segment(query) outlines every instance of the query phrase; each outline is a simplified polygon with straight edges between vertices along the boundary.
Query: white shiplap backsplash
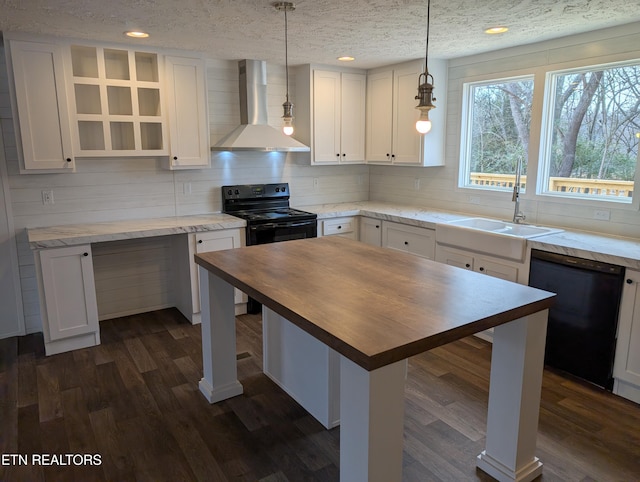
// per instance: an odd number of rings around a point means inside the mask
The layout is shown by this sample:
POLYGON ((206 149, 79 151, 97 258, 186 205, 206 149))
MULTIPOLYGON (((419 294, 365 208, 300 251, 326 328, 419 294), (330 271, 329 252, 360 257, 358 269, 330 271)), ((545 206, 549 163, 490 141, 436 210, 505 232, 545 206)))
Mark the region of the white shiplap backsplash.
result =
MULTIPOLYGON (((3 47, 0 52, 0 120, 5 142, 11 201, 17 240, 26 330, 29 334, 41 330, 41 326, 33 255, 27 244, 25 228, 53 225, 198 214, 221 211, 220 186, 228 184, 290 182, 293 205, 299 206, 331 202, 368 200, 368 166, 309 166, 309 153, 212 153, 211 169, 176 171, 163 170, 159 158, 76 159, 76 173, 62 174, 19 174, 15 135, 9 97, 6 65, 3 47), (42 190, 53 190, 55 204, 43 205, 42 190), (319 179, 314 190, 314 178, 319 179)), ((207 64, 209 114, 211 143, 215 142, 240 122, 238 95, 237 62, 210 60, 207 64)), ((269 122, 274 126, 280 125, 281 105, 284 98, 284 67, 267 65, 269 122)), ((167 284, 162 284, 156 288, 150 287, 147 293, 138 296, 142 308, 170 305, 171 293, 167 293, 167 284)), ((99 266, 109 266, 108 256, 126 257, 139 246, 122 244, 120 251, 97 249, 101 258, 95 258, 96 280, 104 280, 99 266)), ((135 300, 115 306, 108 296, 99 296, 99 312, 102 319, 114 313, 136 312, 135 300)), ((152 248, 158 263, 171 255, 170 246, 156 242, 152 248)))

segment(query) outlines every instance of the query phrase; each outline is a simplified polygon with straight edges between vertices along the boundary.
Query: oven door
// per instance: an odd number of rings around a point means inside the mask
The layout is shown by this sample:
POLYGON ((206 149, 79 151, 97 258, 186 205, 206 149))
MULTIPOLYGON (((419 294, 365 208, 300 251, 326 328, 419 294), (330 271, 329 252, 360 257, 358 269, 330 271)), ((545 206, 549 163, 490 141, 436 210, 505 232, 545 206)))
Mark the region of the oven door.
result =
POLYGON ((289 240, 317 237, 317 224, 316 220, 306 220, 308 221, 272 223, 269 223, 251 226, 247 227, 247 245, 252 245, 265 244, 289 240))

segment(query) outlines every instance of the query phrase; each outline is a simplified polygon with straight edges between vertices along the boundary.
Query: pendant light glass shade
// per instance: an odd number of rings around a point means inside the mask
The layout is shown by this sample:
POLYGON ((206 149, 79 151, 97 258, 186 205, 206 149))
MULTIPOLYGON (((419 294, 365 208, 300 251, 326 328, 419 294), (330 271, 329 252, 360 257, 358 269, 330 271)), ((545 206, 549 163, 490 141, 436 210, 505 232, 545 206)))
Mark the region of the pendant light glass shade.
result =
POLYGON ((294 3, 288 2, 278 2, 273 5, 279 11, 284 11, 285 21, 285 63, 286 85, 286 99, 283 105, 283 117, 282 115, 283 122, 282 133, 288 136, 292 135, 294 131, 293 122, 293 105, 289 100, 289 93, 288 89, 289 85, 288 78, 288 29, 287 12, 295 9, 294 3))
POLYGON ((428 53, 429 35, 430 13, 430 0, 428 0, 427 17, 427 31, 426 40, 425 63, 425 70, 420 75, 418 79, 418 95, 414 98, 420 102, 416 107, 420 112, 420 117, 416 124, 416 130, 421 134, 426 134, 431 130, 432 124, 429 118, 429 111, 436 107, 433 103, 437 99, 433 96, 434 82, 433 76, 428 72, 428 53))

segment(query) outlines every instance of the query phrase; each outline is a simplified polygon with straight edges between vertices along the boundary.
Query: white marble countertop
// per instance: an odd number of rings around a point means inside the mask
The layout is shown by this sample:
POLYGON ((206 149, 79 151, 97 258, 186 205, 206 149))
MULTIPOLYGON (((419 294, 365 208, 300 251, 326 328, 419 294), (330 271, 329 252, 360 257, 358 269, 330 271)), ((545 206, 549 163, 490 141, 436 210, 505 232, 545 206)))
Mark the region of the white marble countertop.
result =
POLYGON ((29 245, 33 249, 77 245, 119 240, 159 236, 245 227, 247 222, 236 217, 220 213, 192 216, 181 216, 161 218, 117 221, 112 222, 75 224, 27 229, 29 245))
MULTIPOLYGON (((628 238, 602 234, 569 230, 558 233, 534 238, 527 240, 528 246, 535 249, 605 262, 640 270, 640 240, 633 238, 628 238)), ((440 211, 412 206, 391 205, 386 203, 366 202, 356 202, 352 203, 329 204, 309 206, 300 206, 300 208, 318 214, 318 219, 325 219, 335 217, 361 215, 434 229, 438 223, 470 217, 478 217, 478 215, 440 211)))
MULTIPOLYGON (((244 228, 246 224, 245 220, 221 213, 214 213, 205 215, 186 216, 98 223, 87 223, 27 229, 30 247, 34 249, 86 244, 109 241, 236 228, 244 228)), ((640 241, 634 238, 626 238, 594 233, 567 230, 560 233, 529 239, 527 243, 531 248, 611 263, 640 270, 640 241)), ((295 207, 317 214, 319 220, 348 216, 365 216, 427 228, 434 229, 438 223, 445 223, 453 220, 477 216, 470 214, 449 212, 406 205, 395 205, 386 203, 364 201, 358 202, 300 206, 295 207)))

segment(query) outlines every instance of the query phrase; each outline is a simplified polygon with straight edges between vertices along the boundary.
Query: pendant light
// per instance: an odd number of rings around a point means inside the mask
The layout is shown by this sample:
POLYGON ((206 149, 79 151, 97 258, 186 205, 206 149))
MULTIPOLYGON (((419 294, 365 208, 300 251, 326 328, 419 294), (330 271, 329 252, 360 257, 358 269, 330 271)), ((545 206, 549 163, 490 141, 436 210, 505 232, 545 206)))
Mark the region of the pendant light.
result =
POLYGON ((282 131, 285 135, 289 136, 293 134, 294 130, 292 122, 293 122, 293 105, 289 100, 289 87, 288 64, 288 31, 287 12, 295 10, 295 5, 291 2, 278 2, 272 5, 279 11, 284 11, 285 23, 285 58, 286 92, 286 100, 283 104, 283 109, 284 113, 282 117, 283 121, 283 126, 282 131))
POLYGON ((433 96, 434 84, 433 76, 428 72, 428 56, 429 34, 430 12, 430 0, 428 0, 427 15, 426 53, 425 54, 425 71, 419 75, 418 82, 418 95, 414 98, 420 102, 416 107, 420 112, 420 117, 416 124, 416 130, 421 134, 427 134, 431 129, 432 125, 429 116, 429 111, 436 107, 432 102, 437 100, 433 96))

